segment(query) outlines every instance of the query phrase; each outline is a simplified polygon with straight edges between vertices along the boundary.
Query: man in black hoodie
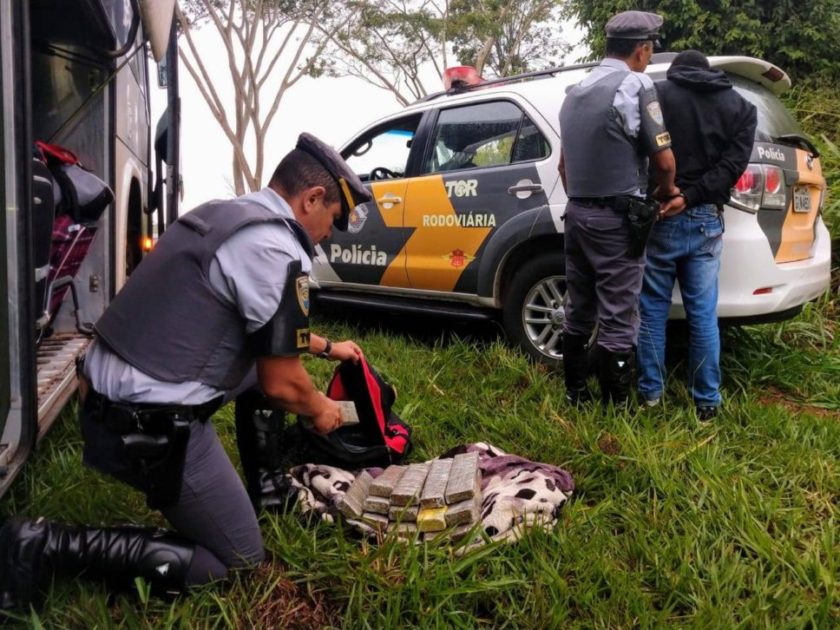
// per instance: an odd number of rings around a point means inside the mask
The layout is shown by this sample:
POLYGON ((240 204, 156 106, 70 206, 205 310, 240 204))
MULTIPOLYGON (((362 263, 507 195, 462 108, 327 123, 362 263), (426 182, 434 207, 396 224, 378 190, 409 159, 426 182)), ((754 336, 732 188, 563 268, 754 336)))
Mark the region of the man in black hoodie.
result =
POLYGON ((747 166, 752 150, 757 122, 756 109, 735 91, 724 72, 711 68, 706 57, 698 51, 688 50, 677 55, 667 73, 667 79, 656 84, 666 126, 670 133, 677 167, 676 182, 681 194, 663 205, 647 246, 647 258, 640 304, 641 322, 638 350, 639 392, 642 399, 650 406, 659 403, 664 387, 665 328, 675 280, 679 281, 690 332, 689 361, 689 385, 700 420, 710 420, 720 404, 720 345, 716 311, 723 228, 722 207, 730 198, 730 190, 747 166))

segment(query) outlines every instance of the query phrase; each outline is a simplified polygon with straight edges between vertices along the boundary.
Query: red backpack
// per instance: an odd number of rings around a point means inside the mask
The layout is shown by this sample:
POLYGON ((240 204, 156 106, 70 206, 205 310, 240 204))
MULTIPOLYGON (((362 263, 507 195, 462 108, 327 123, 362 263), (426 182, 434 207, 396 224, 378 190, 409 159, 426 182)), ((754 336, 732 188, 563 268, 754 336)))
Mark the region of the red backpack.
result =
POLYGON ((385 466, 403 461, 411 446, 411 429, 392 410, 396 395, 395 389, 376 372, 363 358, 358 364, 347 361, 338 366, 327 389, 327 396, 334 400, 351 400, 355 403, 360 423, 356 425, 342 427, 326 435, 308 432, 315 446, 329 456, 341 463, 353 466, 385 466))

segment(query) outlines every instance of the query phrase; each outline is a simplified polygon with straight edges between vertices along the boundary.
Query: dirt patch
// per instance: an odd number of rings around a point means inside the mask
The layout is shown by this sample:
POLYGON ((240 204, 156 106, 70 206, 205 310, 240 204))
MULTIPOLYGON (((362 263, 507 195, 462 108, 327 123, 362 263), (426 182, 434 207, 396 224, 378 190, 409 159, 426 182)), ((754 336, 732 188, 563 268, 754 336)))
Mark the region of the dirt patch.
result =
POLYGON ((829 417, 836 418, 840 417, 840 413, 834 411, 792 400, 781 390, 773 386, 769 386, 759 397, 759 403, 766 406, 771 405, 778 405, 783 407, 789 411, 798 414, 805 413, 820 417, 829 417))
POLYGON ((337 620, 336 611, 331 609, 324 597, 320 595, 310 596, 297 585, 287 578, 278 575, 283 570, 266 563, 252 574, 251 582, 272 584, 271 590, 263 595, 254 607, 252 619, 255 627, 278 628, 310 628, 334 626, 337 620))
POLYGON ((621 451, 621 446, 619 441, 613 434, 605 433, 599 437, 597 444, 599 448, 604 454, 612 456, 618 455, 621 451))

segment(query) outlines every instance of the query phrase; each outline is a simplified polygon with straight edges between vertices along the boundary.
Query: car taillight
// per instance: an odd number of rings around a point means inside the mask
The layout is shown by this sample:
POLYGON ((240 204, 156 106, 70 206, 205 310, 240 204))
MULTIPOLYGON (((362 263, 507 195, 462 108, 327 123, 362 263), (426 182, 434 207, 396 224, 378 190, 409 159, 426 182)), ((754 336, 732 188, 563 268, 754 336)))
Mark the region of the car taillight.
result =
POLYGON ((767 208, 780 209, 784 209, 785 205, 786 190, 784 184, 784 176, 782 170, 778 166, 768 165, 761 165, 764 172, 764 191, 761 206, 767 208))
POLYGON ((786 188, 784 184, 784 175, 782 170, 779 166, 764 164, 749 164, 731 191, 731 201, 735 207, 752 212, 757 212, 759 208, 778 209, 784 209, 786 197, 786 188))
POLYGON ((761 165, 755 164, 749 164, 731 191, 731 201, 735 203, 736 207, 753 212, 757 212, 761 203, 763 180, 761 165))

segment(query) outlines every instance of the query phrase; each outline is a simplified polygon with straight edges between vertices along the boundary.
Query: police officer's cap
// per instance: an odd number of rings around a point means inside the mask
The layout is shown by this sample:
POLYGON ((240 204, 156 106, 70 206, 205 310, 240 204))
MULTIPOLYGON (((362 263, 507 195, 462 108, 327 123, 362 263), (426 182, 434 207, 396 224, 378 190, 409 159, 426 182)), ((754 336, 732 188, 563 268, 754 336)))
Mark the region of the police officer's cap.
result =
POLYGON ((611 38, 647 41, 657 41, 659 37, 659 30, 663 23, 663 18, 657 14, 633 10, 619 13, 612 17, 606 24, 606 37, 611 38))
POLYGON ((337 151, 314 136, 308 133, 300 133, 296 148, 305 152, 318 161, 337 183, 340 195, 342 210, 341 216, 333 222, 337 229, 344 231, 348 228, 349 215, 353 208, 372 199, 372 197, 359 178, 349 167, 337 151))

